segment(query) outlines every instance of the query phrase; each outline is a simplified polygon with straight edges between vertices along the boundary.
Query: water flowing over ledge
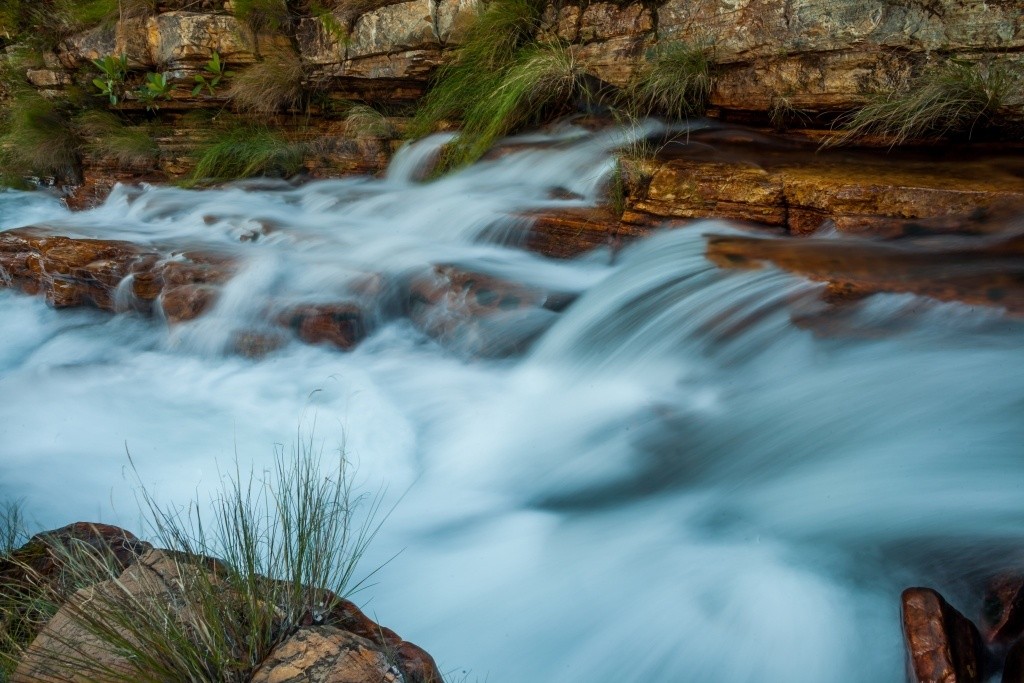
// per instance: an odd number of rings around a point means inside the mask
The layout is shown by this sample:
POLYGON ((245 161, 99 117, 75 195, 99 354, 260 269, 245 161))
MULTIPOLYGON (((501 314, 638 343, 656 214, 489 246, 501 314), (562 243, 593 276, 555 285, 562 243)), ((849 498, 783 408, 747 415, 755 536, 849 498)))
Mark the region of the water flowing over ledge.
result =
POLYGON ((521 249, 532 210, 593 207, 612 167, 619 134, 570 131, 430 184, 416 181, 436 139, 404 151, 385 179, 347 179, 307 184, 251 183, 202 192, 163 187, 119 188, 101 207, 74 215, 42 195, 0 194, 0 228, 43 224, 64 235, 124 240, 172 259, 194 252, 222 255, 235 265, 206 314, 170 327, 158 317, 52 310, 38 299, 0 290, 0 496, 27 498, 44 524, 89 516, 133 526, 135 505, 121 477, 126 442, 143 474, 168 501, 216 488, 218 469, 235 452, 259 470, 304 414, 304 425, 357 460, 362 484, 404 494, 366 561, 370 567, 395 555, 366 599, 365 611, 434 653, 444 671, 457 667, 493 681, 569 680, 884 681, 903 675, 897 597, 906 585, 933 584, 954 604, 969 605, 976 584, 1020 557, 1024 374, 1020 323, 997 308, 884 292, 831 312, 825 285, 772 268, 724 269, 708 258, 708 233, 738 245, 748 237, 735 226, 713 221, 658 233, 618 251, 599 249, 575 260, 555 261, 521 249), (372 332, 351 354, 285 340, 260 361, 225 352, 239 331, 265 331, 267 309, 354 300, 364 310, 372 332), (407 313, 411 283, 441 267, 457 296, 425 299, 428 321, 407 313), (482 358, 480 352, 499 342, 507 346, 500 358, 482 358), (511 293, 480 284, 482 277, 515 285, 511 293))

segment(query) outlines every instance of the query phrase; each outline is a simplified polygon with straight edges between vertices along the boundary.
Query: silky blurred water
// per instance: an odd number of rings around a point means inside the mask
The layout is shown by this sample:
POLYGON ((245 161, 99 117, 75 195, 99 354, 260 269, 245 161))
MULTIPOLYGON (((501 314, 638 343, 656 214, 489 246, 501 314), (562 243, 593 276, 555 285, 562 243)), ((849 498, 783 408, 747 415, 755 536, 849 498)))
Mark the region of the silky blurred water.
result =
POLYGON ((903 679, 898 595, 909 584, 933 585, 966 612, 977 606, 976 583, 996 569, 1024 561, 1024 351, 1021 326, 992 311, 901 295, 871 297, 844 326, 872 334, 828 334, 795 320, 816 304, 820 286, 774 270, 720 271, 704 258, 704 235, 737 229, 712 222, 657 234, 616 255, 600 250, 571 262, 552 261, 521 250, 525 212, 594 204, 624 133, 568 130, 541 143, 428 185, 416 180, 440 139, 403 151, 385 179, 344 179, 297 186, 266 182, 198 192, 165 187, 119 188, 99 209, 73 214, 42 194, 0 193, 0 229, 43 223, 66 233, 229 253, 244 264, 212 314, 171 330, 160 318, 50 309, 39 299, 0 289, 0 498, 22 498, 41 527, 88 519, 142 528, 130 481, 124 475, 129 450, 145 484, 163 501, 205 500, 234 457, 258 470, 271 462, 273 447, 313 431, 327 449, 342 448, 358 466, 357 483, 365 492, 385 489, 390 513, 363 564, 366 571, 388 562, 356 600, 373 616, 431 652, 452 681, 568 681, 873 682, 903 679), (392 283, 442 263, 580 297, 561 314, 545 313, 540 339, 520 358, 470 358, 429 338, 381 302, 372 336, 351 354, 293 342, 257 361, 227 352, 232 333, 257 325, 267 302, 348 300, 369 275, 392 283))

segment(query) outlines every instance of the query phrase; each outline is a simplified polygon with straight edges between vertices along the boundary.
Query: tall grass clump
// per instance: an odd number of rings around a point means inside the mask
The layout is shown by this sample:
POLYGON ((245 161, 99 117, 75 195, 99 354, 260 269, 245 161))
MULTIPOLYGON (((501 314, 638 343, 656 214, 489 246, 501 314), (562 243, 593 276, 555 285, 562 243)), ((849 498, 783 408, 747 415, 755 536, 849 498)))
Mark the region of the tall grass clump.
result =
MULTIPOLYGON (((411 137, 420 137, 432 132, 441 121, 453 119, 472 119, 474 110, 481 114, 481 100, 490 98, 501 85, 510 69, 521 63, 521 51, 529 47, 538 28, 541 14, 539 3, 532 0, 494 0, 486 6, 467 32, 452 61, 440 69, 439 74, 416 114, 410 130, 411 137)), ((485 122, 478 120, 476 127, 481 128, 485 122)))
POLYGON ((3 133, 0 137, 0 160, 6 173, 18 175, 52 176, 63 180, 74 179, 77 174, 78 155, 80 142, 70 123, 68 111, 65 103, 45 98, 25 88, 16 94, 3 113, 3 133))
POLYGON ((944 137, 953 134, 970 134, 978 125, 983 125, 1002 104, 1010 85, 1010 78, 1005 69, 997 65, 971 63, 958 60, 950 60, 944 64, 924 71, 904 87, 879 94, 867 104, 840 122, 842 126, 842 133, 827 144, 842 144, 858 138, 875 135, 887 137, 894 147, 912 139, 944 137))
POLYGON ((303 71, 300 59, 294 53, 273 54, 262 61, 252 65, 239 72, 232 78, 228 96, 237 109, 248 113, 268 115, 287 109, 297 107, 301 104, 304 94, 302 83, 303 71))
POLYGON ((112 158, 121 166, 135 168, 152 165, 159 155, 159 149, 148 128, 126 125, 119 117, 112 113, 98 110, 90 110, 81 114, 74 119, 75 126, 85 141, 83 148, 86 153, 98 157, 112 158))
POLYGON ((306 152, 305 146, 300 143, 290 142, 265 127, 241 123, 212 131, 208 140, 201 144, 194 152, 197 161, 190 180, 191 184, 212 181, 221 181, 258 176, 290 176, 301 170, 306 152))
POLYGON ((409 133, 413 138, 432 132, 443 120, 460 119, 462 124, 459 136, 443 155, 442 170, 467 164, 480 158, 497 140, 526 126, 543 122, 568 111, 580 98, 588 96, 584 70, 569 47, 556 42, 538 43, 534 39, 540 24, 540 4, 531 0, 493 0, 483 11, 468 31, 452 62, 444 67, 415 117, 409 133))
MULTIPOLYGON (((55 633, 56 643, 47 648, 45 665, 59 677, 73 672, 76 680, 129 680, 147 683, 188 680, 197 683, 243 683, 274 649, 305 623, 329 623, 331 609, 360 585, 355 579, 356 565, 378 529, 379 497, 368 499, 354 495, 343 455, 328 459, 310 438, 287 454, 278 449, 272 469, 261 476, 236 470, 224 478, 221 492, 211 500, 206 514, 196 500, 186 507, 163 507, 143 487, 139 499, 152 524, 148 530, 155 543, 166 548, 154 570, 138 571, 136 580, 117 579, 119 570, 108 555, 83 541, 54 549, 73 587, 94 586, 66 601, 63 608, 76 628, 55 633)), ((68 595, 50 593, 43 597, 61 603, 68 595)))
POLYGON ((664 41, 651 49, 624 93, 625 108, 636 116, 662 115, 677 120, 702 115, 706 110, 713 83, 713 63, 707 47, 682 41, 664 41))
POLYGON ((369 137, 386 138, 396 136, 395 128, 384 114, 368 104, 362 103, 351 103, 344 110, 344 120, 346 131, 349 135, 356 137, 369 137))
POLYGON ((20 502, 5 502, 0 505, 0 559, 9 557, 12 552, 28 540, 27 525, 23 508, 20 502))

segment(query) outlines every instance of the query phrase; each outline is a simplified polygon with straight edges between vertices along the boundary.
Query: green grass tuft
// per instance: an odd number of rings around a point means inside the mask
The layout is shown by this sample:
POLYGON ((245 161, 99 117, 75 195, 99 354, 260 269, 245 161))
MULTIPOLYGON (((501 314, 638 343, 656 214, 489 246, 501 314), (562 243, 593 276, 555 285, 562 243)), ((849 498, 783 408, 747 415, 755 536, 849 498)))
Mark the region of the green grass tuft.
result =
POLYGON ((827 144, 841 144, 867 136, 883 136, 890 139, 893 147, 913 139, 939 138, 954 134, 969 134, 979 125, 983 125, 1001 105, 1008 91, 1010 79, 1005 69, 998 66, 952 60, 942 65, 928 69, 902 89, 880 94, 863 107, 841 121, 843 132, 827 144))
POLYGON ((261 62, 252 65, 239 72, 232 78, 228 96, 237 109, 252 114, 273 114, 282 110, 300 106, 304 98, 302 65, 298 56, 292 53, 270 55, 261 62))
POLYGON ((200 182, 216 182, 258 176, 289 176, 301 171, 306 150, 304 145, 288 141, 266 128, 247 124, 230 124, 224 129, 215 129, 210 135, 209 139, 195 150, 197 162, 189 183, 194 184, 200 182))
POLYGON ((662 115, 677 120, 702 115, 706 110, 713 83, 712 60, 706 47, 679 41, 662 42, 650 50, 644 64, 640 66, 624 94, 626 101, 626 109, 636 116, 662 115))
POLYGON ((506 70, 516 63, 520 50, 530 42, 539 24, 540 10, 537 3, 526 0, 495 0, 487 6, 469 29, 452 62, 442 67, 434 84, 417 113, 410 131, 411 137, 420 137, 433 131, 439 123, 447 119, 462 117, 483 98, 488 97, 499 84, 506 70))
POLYGON ((456 165, 470 163, 482 157, 496 141, 510 133, 566 111, 566 103, 571 102, 582 87, 583 70, 567 47, 548 44, 527 46, 518 52, 516 62, 504 71, 488 96, 479 98, 464 114, 462 132, 453 144, 449 160, 456 165))
POLYGON ((353 137, 393 138, 397 133, 394 127, 384 114, 371 106, 363 103, 352 103, 345 110, 344 117, 346 132, 353 137))
POLYGON ((12 99, 4 112, 3 127, 4 133, 0 138, 0 161, 6 174, 17 176, 27 176, 54 177, 60 180, 72 180, 77 178, 80 141, 70 124, 67 108, 64 103, 44 98, 31 90, 22 90, 12 99))
POLYGON ((151 167, 159 156, 159 149, 148 128, 128 126, 118 117, 110 112, 91 110, 81 114, 74 119, 75 126, 85 140, 84 151, 94 156, 114 159, 119 166, 132 168, 151 167))

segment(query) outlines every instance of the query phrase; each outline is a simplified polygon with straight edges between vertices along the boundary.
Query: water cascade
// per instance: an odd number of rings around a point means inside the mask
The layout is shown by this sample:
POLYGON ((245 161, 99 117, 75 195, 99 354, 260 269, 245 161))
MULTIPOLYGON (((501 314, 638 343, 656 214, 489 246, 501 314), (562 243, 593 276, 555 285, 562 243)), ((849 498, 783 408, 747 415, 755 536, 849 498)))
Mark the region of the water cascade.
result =
POLYGON ((899 681, 904 676, 898 595, 907 585, 933 585, 954 603, 970 608, 978 581, 1023 558, 1024 327, 998 310, 901 294, 873 295, 847 314, 839 331, 813 322, 824 285, 774 269, 721 269, 706 258, 706 236, 739 234, 739 227, 709 221, 654 234, 615 253, 602 248, 571 261, 550 260, 521 248, 531 211, 592 206, 600 199, 625 132, 567 130, 519 139, 509 152, 433 182, 421 181, 444 136, 403 149, 384 178, 351 178, 296 185, 275 181, 239 183, 204 192, 167 187, 120 187, 97 209, 72 214, 45 194, 0 193, 0 229, 43 224, 65 235, 122 240, 166 250, 220 254, 238 265, 211 311, 194 321, 170 326, 159 316, 133 315, 130 282, 119 295, 120 316, 87 309, 55 311, 38 298, 0 289, 0 498, 24 498, 39 524, 54 527, 81 518, 140 527, 130 481, 123 476, 129 450, 145 484, 165 502, 207 496, 234 457, 259 471, 299 430, 354 460, 361 490, 384 490, 392 509, 362 566, 381 569, 356 599, 367 611, 433 653, 455 681, 782 681, 798 683, 899 681), (437 324, 451 334, 428 335, 406 315, 408 283, 440 266, 500 279, 542 296, 482 321, 461 320, 457 309, 437 324), (234 354, 231 339, 266 326, 267 310, 302 302, 357 301, 366 311, 370 336, 351 353, 291 340, 258 360, 234 354))

